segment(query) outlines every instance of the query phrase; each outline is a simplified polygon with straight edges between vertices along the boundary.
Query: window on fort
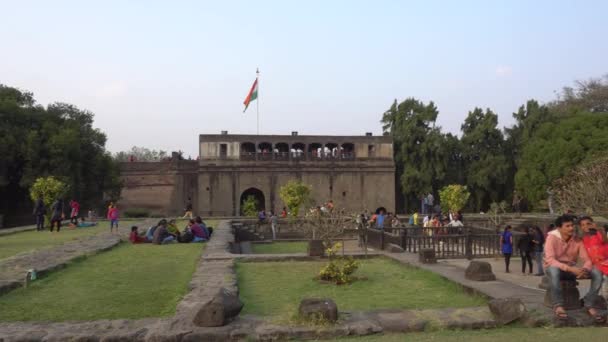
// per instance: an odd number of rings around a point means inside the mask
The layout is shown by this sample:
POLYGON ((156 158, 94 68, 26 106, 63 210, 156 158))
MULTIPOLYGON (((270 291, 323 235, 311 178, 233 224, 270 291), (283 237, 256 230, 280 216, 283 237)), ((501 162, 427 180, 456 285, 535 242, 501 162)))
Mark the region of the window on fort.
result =
POLYGON ((323 148, 322 144, 318 143, 313 143, 309 144, 308 152, 312 159, 313 158, 322 158, 323 152, 323 148))
POLYGON ((264 160, 271 159, 273 151, 272 144, 271 144, 267 142, 263 142, 258 144, 258 158, 264 160))
POLYGON ((375 145, 368 145, 368 157, 375 157, 376 152, 375 145))
POLYGON ((337 144, 333 143, 328 143, 324 146, 323 150, 323 154, 325 158, 338 158, 340 152, 337 144))
POLYGON ((241 144, 241 145, 240 151, 241 159, 252 160, 256 159, 255 158, 256 151, 256 147, 254 143, 249 142, 245 142, 241 144))
POLYGON ((285 160, 289 159, 289 145, 286 143, 276 143, 274 149, 275 157, 278 159, 285 160))
POLYGON ((226 158, 227 156, 227 144, 220 144, 220 158, 226 158))
POLYGON ((306 150, 306 145, 302 143, 293 143, 291 147, 290 151, 292 155, 292 159, 302 159, 304 158, 304 154, 306 150))
POLYGON ((355 155, 354 154, 354 144, 350 143, 345 143, 340 146, 340 157, 343 159, 354 159, 355 155))

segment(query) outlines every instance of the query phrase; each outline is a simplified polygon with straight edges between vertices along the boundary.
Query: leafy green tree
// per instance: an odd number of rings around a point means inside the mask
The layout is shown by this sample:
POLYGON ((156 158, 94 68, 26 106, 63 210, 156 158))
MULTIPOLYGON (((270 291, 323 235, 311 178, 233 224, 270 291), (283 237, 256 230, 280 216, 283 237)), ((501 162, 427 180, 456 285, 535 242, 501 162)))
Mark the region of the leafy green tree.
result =
POLYGON ((52 176, 43 178, 39 178, 34 182, 30 188, 30 196, 31 200, 35 202, 41 198, 47 210, 46 218, 49 223, 50 221, 51 211, 47 209, 49 209, 54 201, 62 197, 67 193, 69 186, 52 176))
POLYGON ((125 162, 129 161, 131 156, 137 161, 159 161, 163 159, 168 157, 167 152, 162 150, 155 150, 142 147, 133 146, 130 150, 118 152, 114 155, 114 159, 121 162, 125 162))
POLYGON ((445 187, 439 192, 442 209, 445 212, 451 211, 452 212, 458 212, 462 210, 466 205, 470 196, 470 194, 466 187, 458 184, 453 184, 445 187))
POLYGON ((312 189, 310 185, 304 184, 303 182, 295 180, 290 180, 284 185, 280 187, 279 194, 280 197, 287 207, 292 217, 297 217, 299 213, 301 207, 309 202, 312 189))
POLYGON ((245 200, 242 205, 242 211, 245 216, 254 217, 257 215, 257 211, 258 203, 254 196, 250 195, 245 200))
POLYGON ((447 138, 435 124, 438 114, 438 110, 433 102, 426 104, 413 98, 409 98, 399 104, 396 100, 388 110, 384 113, 381 121, 385 132, 393 137, 398 186, 405 199, 406 207, 416 207, 419 203, 419 197, 429 192, 435 193, 442 185, 448 171, 449 158, 458 155, 457 151, 446 150, 446 140, 451 143, 450 149, 458 146, 457 141, 453 137, 447 138))
POLYGON ((541 125, 537 132, 524 148, 519 163, 519 167, 515 177, 516 190, 530 201, 532 205, 538 206, 547 196, 547 191, 553 181, 563 176, 578 164, 591 160, 608 149, 608 113, 580 113, 557 122, 547 122, 541 125))
POLYGON ((93 114, 69 104, 57 103, 44 107, 36 104, 31 93, 0 85, 0 211, 10 214, 22 213, 30 211, 29 189, 38 178, 52 175, 64 181, 69 186, 68 196, 78 199, 83 206, 96 207, 101 206, 104 199, 111 198, 115 199, 119 196, 121 187, 119 166, 105 149, 106 135, 93 127, 93 114))
POLYGON ((484 210, 489 207, 489 203, 496 201, 505 196, 504 192, 510 166, 505 154, 505 143, 503 133, 497 128, 498 120, 497 116, 489 109, 484 110, 476 108, 470 112, 461 128, 463 134, 461 139, 467 187, 471 190, 475 211, 484 210))

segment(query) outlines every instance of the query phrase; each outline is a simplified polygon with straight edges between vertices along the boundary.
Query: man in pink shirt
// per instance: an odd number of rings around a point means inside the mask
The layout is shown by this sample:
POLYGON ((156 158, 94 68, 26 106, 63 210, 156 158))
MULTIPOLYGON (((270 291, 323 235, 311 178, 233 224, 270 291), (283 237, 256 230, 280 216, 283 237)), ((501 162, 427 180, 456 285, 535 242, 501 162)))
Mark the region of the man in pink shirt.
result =
POLYGON ((584 305, 590 315, 598 322, 602 322, 604 318, 599 311, 593 306, 600 290, 602 281, 602 273, 597 269, 592 267, 592 263, 588 256, 582 241, 574 236, 574 217, 566 214, 557 218, 556 223, 557 228, 549 233, 546 240, 544 252, 544 263, 545 271, 549 279, 550 285, 549 289, 555 314, 558 319, 566 319, 568 318, 564 305, 560 280, 573 280, 587 278, 591 278, 591 285, 589 291, 584 298, 584 305), (582 267, 577 266, 578 261, 583 263, 582 267))

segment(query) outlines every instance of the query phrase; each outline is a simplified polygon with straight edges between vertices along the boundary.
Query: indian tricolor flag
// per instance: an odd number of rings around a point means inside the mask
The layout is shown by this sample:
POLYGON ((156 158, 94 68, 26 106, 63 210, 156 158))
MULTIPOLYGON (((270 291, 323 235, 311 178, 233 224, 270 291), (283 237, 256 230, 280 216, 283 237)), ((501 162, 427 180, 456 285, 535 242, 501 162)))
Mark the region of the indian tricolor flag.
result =
POLYGON ((257 99, 258 95, 258 78, 256 78, 245 100, 244 101, 245 108, 243 112, 245 112, 251 102, 257 99))

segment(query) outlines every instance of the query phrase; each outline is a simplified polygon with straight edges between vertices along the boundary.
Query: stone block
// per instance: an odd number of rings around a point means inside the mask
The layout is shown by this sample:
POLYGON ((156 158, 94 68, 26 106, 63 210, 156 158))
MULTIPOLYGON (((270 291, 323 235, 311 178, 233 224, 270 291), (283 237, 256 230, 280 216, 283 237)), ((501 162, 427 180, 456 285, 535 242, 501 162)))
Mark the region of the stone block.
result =
POLYGON ((197 326, 204 327, 216 327, 225 325, 240 313, 244 305, 238 297, 238 294, 232 292, 225 288, 221 288, 217 294, 201 305, 201 306, 197 311, 193 319, 193 323, 197 326))
POLYGON ((526 308, 524 304, 521 299, 511 298, 503 298, 499 299, 494 299, 489 302, 488 305, 497 322, 502 325, 508 324, 517 320, 523 317, 526 313, 526 308))
POLYGON ((436 257, 435 250, 432 248, 424 248, 419 251, 419 260, 421 263, 428 264, 433 264, 437 262, 436 257))
POLYGON ((325 247, 322 240, 310 240, 308 244, 308 255, 311 256, 324 256, 325 254, 325 247))
POLYGON ((330 322, 335 322, 338 318, 338 311, 336 303, 331 299, 309 298, 302 300, 299 307, 299 312, 300 316, 307 319, 310 318, 319 318, 321 317, 330 322))
POLYGON ((402 247, 395 244, 390 243, 388 246, 388 248, 389 252, 394 253, 403 253, 404 251, 404 249, 402 247))
MULTIPOLYGON (((564 308, 567 310, 573 310, 582 308, 582 302, 580 298, 580 294, 577 287, 578 282, 574 280, 561 280, 560 283, 564 304, 564 308)), ((548 307, 552 308, 552 301, 550 293, 549 285, 545 294, 544 301, 544 305, 548 307)))
POLYGON ((465 278, 470 280, 479 281, 492 281, 496 280, 496 276, 493 274, 491 266, 488 262, 480 261, 471 261, 469 265, 465 271, 465 278))

